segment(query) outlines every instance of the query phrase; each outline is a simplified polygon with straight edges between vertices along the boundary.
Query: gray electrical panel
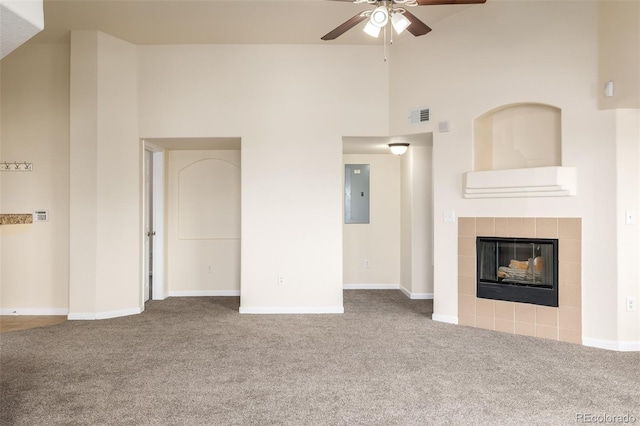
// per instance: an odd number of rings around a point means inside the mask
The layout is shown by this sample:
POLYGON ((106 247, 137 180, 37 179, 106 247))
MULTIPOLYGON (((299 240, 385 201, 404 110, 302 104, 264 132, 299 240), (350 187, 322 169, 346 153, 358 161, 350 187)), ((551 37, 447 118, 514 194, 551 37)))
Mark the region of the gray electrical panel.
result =
POLYGON ((369 224, 370 197, 369 193, 370 181, 370 164, 345 164, 345 224, 369 224))

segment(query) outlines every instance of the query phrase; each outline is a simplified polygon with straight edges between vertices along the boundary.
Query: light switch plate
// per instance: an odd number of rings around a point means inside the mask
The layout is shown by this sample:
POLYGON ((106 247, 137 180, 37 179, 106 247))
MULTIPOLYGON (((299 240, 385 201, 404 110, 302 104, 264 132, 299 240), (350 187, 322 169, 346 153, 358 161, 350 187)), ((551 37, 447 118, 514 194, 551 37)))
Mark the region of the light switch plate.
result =
POLYGON ((449 223, 454 223, 455 221, 455 211, 453 210, 445 210, 443 214, 443 218, 444 222, 449 223))

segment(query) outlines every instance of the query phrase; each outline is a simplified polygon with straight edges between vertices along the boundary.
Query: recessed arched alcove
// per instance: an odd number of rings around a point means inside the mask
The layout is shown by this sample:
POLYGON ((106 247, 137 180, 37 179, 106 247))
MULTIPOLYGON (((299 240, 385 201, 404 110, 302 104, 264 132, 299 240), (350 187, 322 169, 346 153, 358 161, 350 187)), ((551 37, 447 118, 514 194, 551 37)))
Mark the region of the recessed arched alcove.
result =
POLYGON ((474 120, 473 163, 473 170, 464 174, 463 193, 464 198, 500 198, 566 196, 577 195, 577 172, 574 166, 563 166, 561 133, 562 117, 561 110, 555 106, 538 103, 518 103, 498 107, 479 116, 474 120))
POLYGON ((536 167, 561 166, 561 110, 554 106, 537 103, 520 103, 498 107, 478 117, 474 123, 474 171, 514 169, 536 167))

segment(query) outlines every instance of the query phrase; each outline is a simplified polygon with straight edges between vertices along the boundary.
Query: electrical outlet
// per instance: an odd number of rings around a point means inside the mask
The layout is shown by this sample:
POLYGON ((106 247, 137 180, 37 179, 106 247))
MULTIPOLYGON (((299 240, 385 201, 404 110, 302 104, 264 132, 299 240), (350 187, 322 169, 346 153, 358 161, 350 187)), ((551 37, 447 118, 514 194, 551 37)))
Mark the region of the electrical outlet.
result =
POLYGON ((364 268, 369 268, 370 266, 370 262, 367 258, 365 261, 364 259, 364 268))
POLYGON ((208 265, 208 273, 212 273, 212 265, 208 265))
POLYGON ((278 276, 278 280, 277 284, 280 286, 284 286, 285 280, 284 276, 281 274, 279 275, 278 276))
POLYGON ((636 312, 637 310, 637 302, 635 298, 633 297, 627 297, 626 300, 626 311, 629 312, 636 312))

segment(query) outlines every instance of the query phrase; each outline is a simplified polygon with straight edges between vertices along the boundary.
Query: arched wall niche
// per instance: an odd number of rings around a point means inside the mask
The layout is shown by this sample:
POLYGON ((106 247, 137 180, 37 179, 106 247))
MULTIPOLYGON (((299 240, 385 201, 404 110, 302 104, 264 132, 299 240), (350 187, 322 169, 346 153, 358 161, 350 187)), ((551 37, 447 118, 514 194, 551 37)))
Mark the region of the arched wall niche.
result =
POLYGON ((518 103, 498 107, 476 118, 474 122, 474 171, 517 169, 540 167, 562 166, 561 149, 561 110, 553 105, 537 103, 518 103))

